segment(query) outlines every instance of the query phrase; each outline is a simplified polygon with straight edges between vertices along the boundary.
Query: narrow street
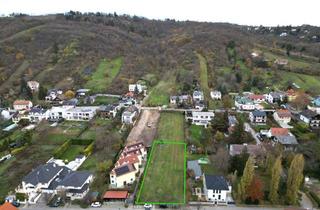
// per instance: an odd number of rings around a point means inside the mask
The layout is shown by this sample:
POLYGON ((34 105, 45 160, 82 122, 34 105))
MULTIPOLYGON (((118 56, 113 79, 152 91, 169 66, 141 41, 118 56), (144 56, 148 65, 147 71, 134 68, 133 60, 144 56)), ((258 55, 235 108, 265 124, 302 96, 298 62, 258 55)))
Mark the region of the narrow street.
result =
POLYGON ((255 140, 257 145, 261 144, 261 142, 257 136, 257 134, 253 128, 251 127, 249 123, 244 123, 245 130, 250 133, 255 140))

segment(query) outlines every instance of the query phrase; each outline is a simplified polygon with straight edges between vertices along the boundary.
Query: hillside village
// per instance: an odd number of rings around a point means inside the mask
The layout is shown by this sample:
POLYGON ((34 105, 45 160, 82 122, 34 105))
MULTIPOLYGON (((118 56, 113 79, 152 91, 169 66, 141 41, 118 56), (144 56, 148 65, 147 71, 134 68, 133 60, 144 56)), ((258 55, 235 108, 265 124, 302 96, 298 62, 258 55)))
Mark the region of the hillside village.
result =
MULTIPOLYGON (((131 27, 125 24, 132 18, 113 14, 83 14, 71 11, 52 17, 56 22, 53 28, 81 26, 85 32, 89 23, 107 33, 114 34, 107 41, 120 37, 124 46, 102 46, 98 54, 87 49, 86 41, 74 38, 68 43, 53 43, 46 52, 55 51, 49 57, 50 62, 34 67, 17 47, 10 48, 11 43, 4 41, 4 52, 7 62, 14 60, 15 65, 0 64, 0 90, 0 203, 6 208, 14 206, 19 208, 78 207, 142 208, 147 209, 158 208, 215 207, 248 207, 292 209, 307 209, 320 207, 320 140, 320 99, 317 49, 312 45, 319 42, 319 33, 313 27, 254 27, 217 25, 222 42, 218 43, 208 38, 202 47, 197 45, 202 39, 189 28, 181 35, 184 23, 167 20, 162 23, 163 28, 153 28, 147 19, 135 17, 131 27), (151 53, 154 43, 144 43, 142 37, 163 39, 156 51, 151 53), (243 38, 249 34, 258 40, 263 35, 275 36, 254 44, 243 38), (233 27, 240 33, 240 37, 232 37, 228 30, 233 27), (135 56, 138 43, 144 46, 139 58, 135 56), (166 58, 153 55, 162 52, 166 48, 166 58), (88 59, 79 56, 84 51, 92 57, 88 59), (164 27, 170 28, 170 36, 165 36, 164 27), (177 63, 166 59, 177 56, 177 63), (8 77, 11 68, 18 71, 8 77), (302 42, 293 47, 296 38, 302 42), (152 64, 148 56, 155 57, 152 64), (135 44, 129 45, 127 39, 135 44)), ((26 42, 33 42, 33 33, 43 33, 38 29, 27 33, 26 42)), ((24 15, 19 16, 26 24, 37 25, 39 20, 29 23, 24 15)), ((202 24, 204 32, 212 25, 202 24)), ((212 32, 201 34, 205 37, 212 32)), ((198 23, 190 22, 192 27, 198 23)))

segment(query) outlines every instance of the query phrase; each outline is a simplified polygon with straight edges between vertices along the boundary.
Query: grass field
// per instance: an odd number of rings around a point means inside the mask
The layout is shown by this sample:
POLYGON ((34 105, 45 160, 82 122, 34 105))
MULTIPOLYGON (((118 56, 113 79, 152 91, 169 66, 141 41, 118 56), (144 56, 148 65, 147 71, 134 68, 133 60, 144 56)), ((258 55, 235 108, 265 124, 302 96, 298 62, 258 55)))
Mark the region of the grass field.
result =
POLYGON ((81 154, 81 153, 85 147, 86 146, 78 145, 71 145, 67 150, 60 158, 60 159, 70 161, 74 160, 77 156, 81 154))
POLYGON ((90 89, 94 92, 99 92, 107 90, 107 89, 111 84, 113 80, 118 74, 122 65, 123 59, 121 58, 116 58, 118 59, 111 60, 103 59, 100 63, 97 69, 86 84, 85 87, 90 89))
POLYGON ((169 100, 170 94, 173 84, 169 81, 160 81, 151 91, 146 102, 148 106, 158 106, 167 105, 169 104, 169 100))
POLYGON ((95 98, 95 101, 93 105, 105 105, 114 103, 119 101, 119 99, 114 97, 107 97, 103 96, 99 96, 95 98))
POLYGON ((185 204, 185 189, 186 185, 185 181, 186 177, 186 144, 182 142, 169 142, 155 141, 152 147, 152 150, 145 171, 140 189, 138 193, 137 202, 139 204, 149 203, 160 204, 185 204))
POLYGON ((162 112, 160 116, 160 119, 157 134, 157 138, 160 139, 165 139, 163 140, 169 139, 173 141, 184 141, 185 136, 184 133, 184 116, 180 113, 162 112))

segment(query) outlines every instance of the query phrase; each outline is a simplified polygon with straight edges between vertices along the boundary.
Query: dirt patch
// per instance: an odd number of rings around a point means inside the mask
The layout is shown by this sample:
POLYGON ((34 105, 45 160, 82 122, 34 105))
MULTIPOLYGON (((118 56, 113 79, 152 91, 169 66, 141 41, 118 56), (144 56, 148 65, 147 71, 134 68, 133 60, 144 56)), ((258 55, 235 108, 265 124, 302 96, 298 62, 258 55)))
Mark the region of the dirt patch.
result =
POLYGON ((150 147, 155 136, 157 131, 157 127, 160 116, 160 115, 159 111, 153 110, 143 110, 139 119, 131 131, 127 139, 128 143, 141 140, 144 142, 145 146, 150 147))

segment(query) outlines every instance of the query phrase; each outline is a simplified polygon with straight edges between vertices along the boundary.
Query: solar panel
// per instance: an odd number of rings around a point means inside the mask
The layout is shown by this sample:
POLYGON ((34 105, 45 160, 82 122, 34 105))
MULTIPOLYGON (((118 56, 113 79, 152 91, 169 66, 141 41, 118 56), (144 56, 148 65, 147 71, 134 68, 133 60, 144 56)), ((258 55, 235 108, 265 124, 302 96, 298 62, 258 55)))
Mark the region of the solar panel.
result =
POLYGON ((124 166, 123 166, 119 168, 115 169, 115 172, 117 176, 124 174, 130 171, 129 167, 126 165, 124 166))

